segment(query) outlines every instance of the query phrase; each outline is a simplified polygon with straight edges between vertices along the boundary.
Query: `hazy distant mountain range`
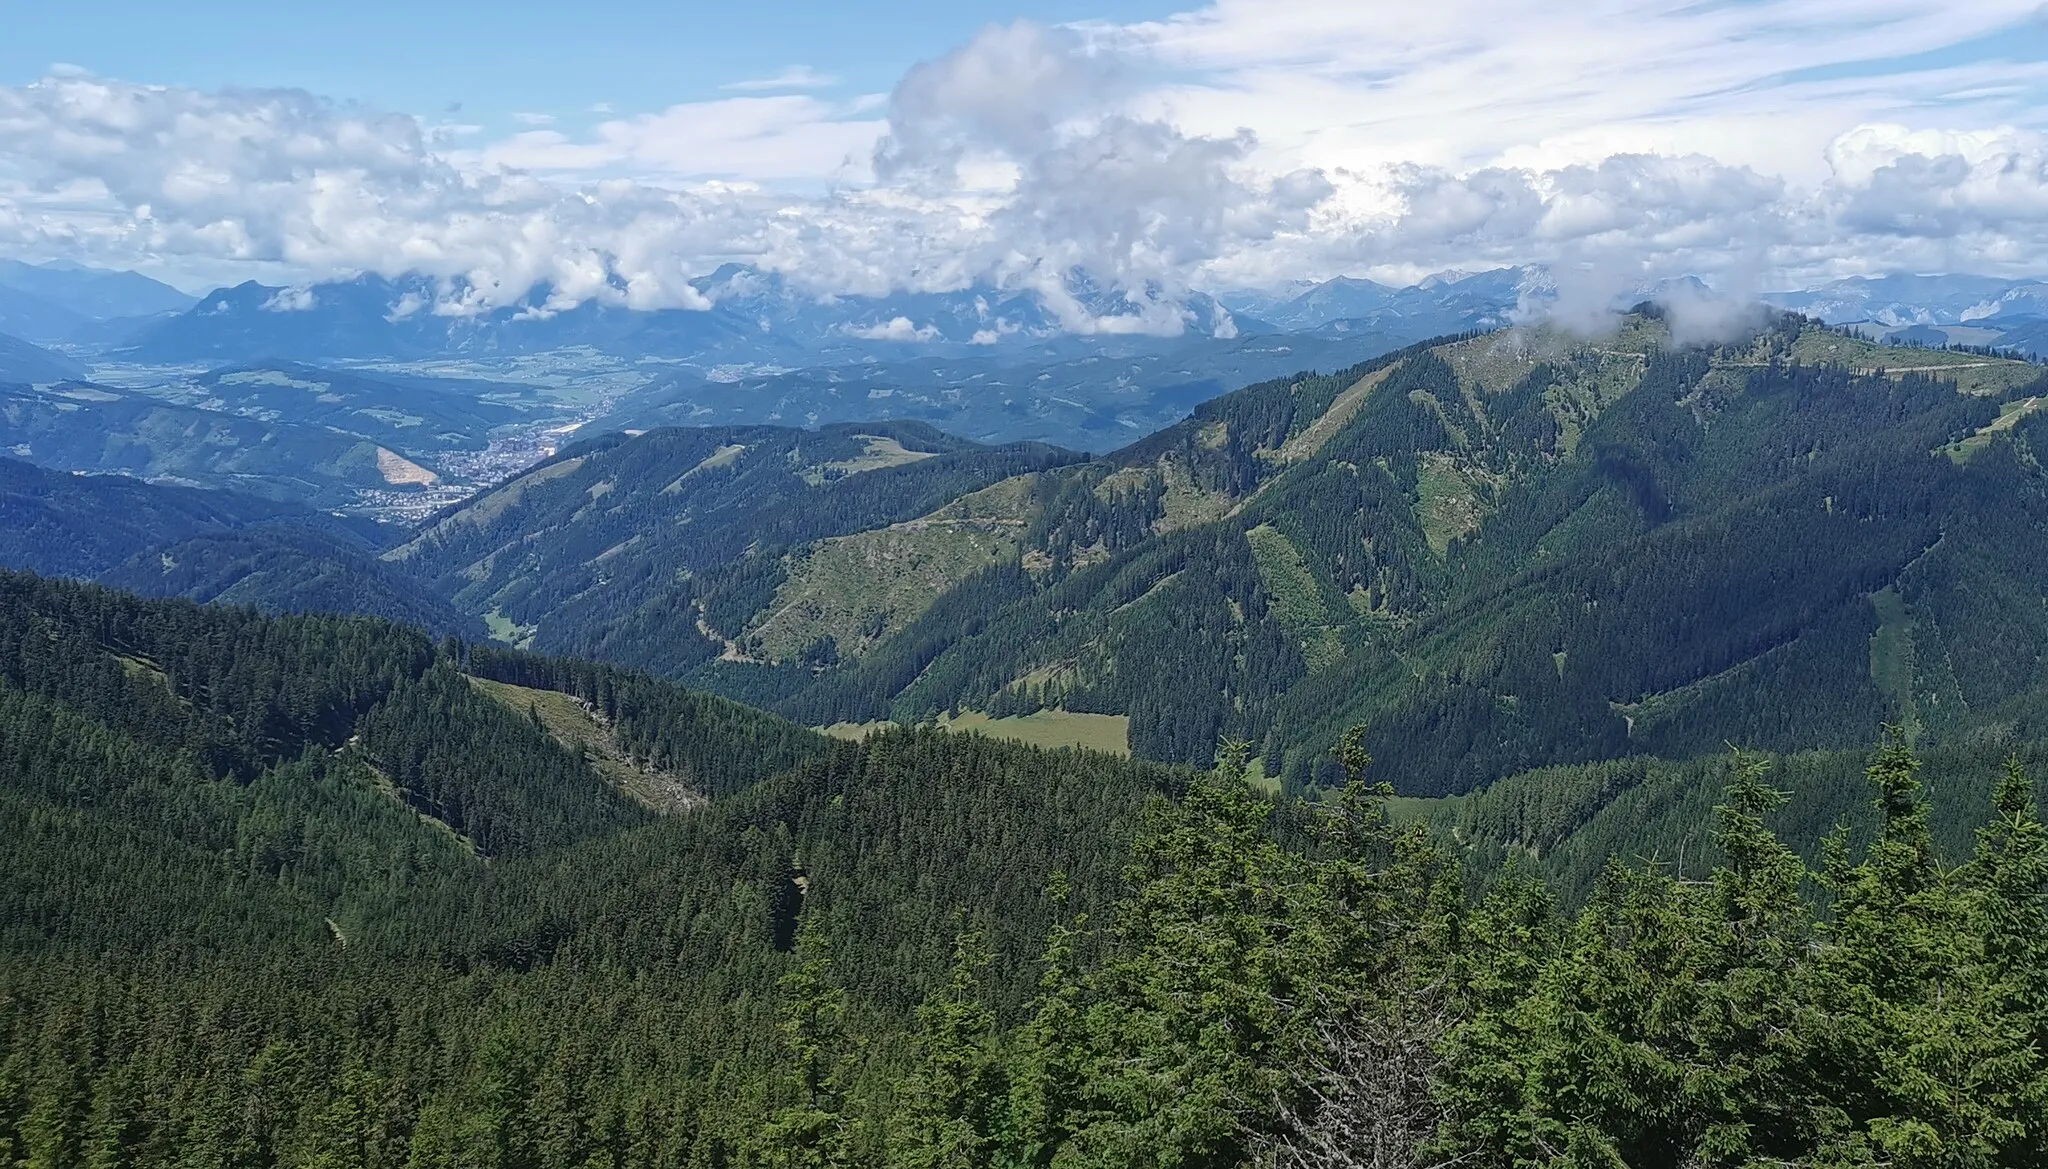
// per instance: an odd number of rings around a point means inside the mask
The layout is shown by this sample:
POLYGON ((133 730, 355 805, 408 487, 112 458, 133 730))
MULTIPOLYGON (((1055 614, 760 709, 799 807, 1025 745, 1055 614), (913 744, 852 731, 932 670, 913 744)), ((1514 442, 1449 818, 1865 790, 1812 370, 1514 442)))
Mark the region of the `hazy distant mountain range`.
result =
POLYGON ((0 384, 51 382, 87 376, 85 367, 71 358, 11 336, 0 335, 0 384))
POLYGON ((111 271, 64 264, 34 265, 12 260, 0 260, 0 333, 42 343, 69 341, 101 322, 126 322, 128 328, 138 327, 153 316, 180 312, 192 306, 197 299, 168 285, 131 271, 111 271))
MULTIPOLYGON (((452 290, 427 278, 364 276, 294 288, 248 282, 195 298, 136 273, 0 262, 0 385, 44 388, 5 391, 0 447, 67 469, 116 470, 299 498, 307 468, 317 468, 326 507, 384 487, 406 491, 444 471, 443 453, 479 451, 511 430, 561 424, 560 409, 575 408, 590 434, 671 426, 812 426, 841 421, 916 420, 979 442, 1043 441, 1076 450, 1107 451, 1171 424, 1228 389, 1315 368, 1339 368, 1427 338, 1495 330, 1541 314, 1558 290, 1542 266, 1438 274, 1403 288, 1347 277, 1267 289, 1131 298, 1073 273, 1053 301, 1033 291, 979 287, 952 292, 820 297, 775 274, 731 264, 694 282, 709 308, 641 311, 591 302, 552 312, 543 287, 515 306, 464 315, 448 310, 452 290), (542 409, 538 382, 573 364, 612 371, 607 386, 542 409), (485 370, 493 384, 456 384, 467 370, 433 366, 431 378, 400 372, 438 361, 485 370), (95 368, 115 384, 80 392, 95 368)), ((2048 351, 2048 282, 1960 275, 1858 278, 1764 296, 1767 301, 1891 343, 2048 351)), ((1624 290, 1611 298, 1617 310, 1642 300, 1712 297, 1712 290, 1693 278, 1624 290)))
POLYGON ((879 297, 820 297, 793 289, 780 275, 729 266, 695 282, 711 308, 640 311, 589 301, 559 312, 546 307, 551 290, 539 287, 516 305, 469 314, 450 311, 448 290, 425 278, 362 277, 295 289, 249 283, 214 291, 175 317, 150 322, 109 349, 123 359, 154 362, 233 361, 282 356, 313 359, 404 359, 448 355, 488 356, 586 348, 625 358, 660 357, 708 363, 777 364, 868 360, 880 355, 935 351, 987 352, 1043 345, 1074 347, 1077 320, 1108 321, 1104 333, 1233 337, 1265 326, 1237 320, 1213 299, 1198 292, 1167 304, 1140 304, 1079 277, 1069 281, 1070 321, 1031 293, 982 287, 946 293, 900 293, 879 297))
POLYGON ((1258 294, 1139 299, 1099 287, 1081 273, 1068 279, 1062 308, 1032 291, 977 286, 953 292, 823 297, 801 291, 777 274, 729 265, 695 283, 711 308, 638 311, 590 302, 563 311, 546 310, 547 288, 537 289, 518 305, 465 315, 450 312, 448 290, 424 278, 361 277, 296 289, 249 283, 214 291, 180 314, 147 322, 124 338, 97 346, 115 358, 148 362, 222 362, 268 358, 386 360, 452 355, 481 357, 586 348, 624 358, 665 358, 709 366, 807 367, 927 357, 1024 356, 1035 361, 1165 349, 1197 340, 1231 341, 1243 336, 1334 329, 1336 334, 1390 333, 1412 340, 1454 329, 1497 326, 1542 283, 1540 269, 1502 269, 1476 274, 1448 273, 1398 290, 1363 280, 1335 279, 1284 298, 1258 294))
MULTIPOLYGON (((1168 351, 1199 341, 1229 342, 1248 335, 1316 333, 1329 337, 1383 336, 1400 343, 1462 329, 1499 327, 1517 314, 1538 313, 1555 292, 1547 269, 1536 266, 1442 273, 1401 288, 1353 277, 1209 294, 1127 296, 1073 272, 1055 304, 1036 291, 978 286, 950 292, 825 296, 804 291, 779 274, 731 264, 692 282, 710 308, 639 311, 590 301, 558 312, 547 307, 551 289, 539 286, 517 304, 481 312, 453 312, 461 291, 422 276, 361 276, 295 288, 247 282, 196 298, 138 273, 0 261, 0 334, 68 352, 130 362, 224 364, 257 360, 377 361, 506 356, 582 348, 626 360, 665 359, 708 368, 737 367, 757 372, 941 358, 1041 362, 1168 351)), ((1964 343, 2027 350, 2048 347, 2048 282, 1965 275, 1894 275, 1763 294, 1765 302, 1840 324, 1862 324, 1873 338, 1924 344, 1964 343)), ((1617 309, 1656 293, 1658 286, 1617 293, 1617 309)), ((0 378, 26 379, 0 363, 0 378)))
POLYGON ((1832 324, 1856 324, 1875 339, 1929 345, 1958 344, 1983 345, 2025 352, 2048 352, 2048 282, 1958 275, 1928 276, 1900 275, 1835 281, 1810 290, 1768 293, 1763 298, 1767 303, 1820 318, 1832 324))

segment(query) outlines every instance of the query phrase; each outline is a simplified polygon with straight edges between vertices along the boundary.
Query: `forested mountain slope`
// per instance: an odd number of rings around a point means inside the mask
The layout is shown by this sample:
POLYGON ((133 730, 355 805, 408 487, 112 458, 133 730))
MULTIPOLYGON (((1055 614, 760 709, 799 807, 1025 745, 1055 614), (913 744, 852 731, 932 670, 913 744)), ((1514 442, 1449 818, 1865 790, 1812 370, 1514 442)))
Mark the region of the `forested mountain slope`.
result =
POLYGON ((200 540, 183 555, 124 565, 117 584, 290 608, 358 607, 450 630, 483 620, 501 640, 680 677, 811 724, 927 721, 953 710, 1007 716, 1050 708, 1128 717, 1130 748, 1143 758, 1206 764, 1224 736, 1252 741, 1254 773, 1300 792, 1332 778, 1327 752, 1344 726, 1368 723, 1372 749, 1409 760, 1397 781, 1408 795, 1456 794, 1528 769, 1643 754, 1690 759, 1732 740, 1772 750, 1854 747, 1892 721, 1933 743, 1988 729, 2032 735, 2048 682, 2038 531, 2047 514, 2037 446, 2047 385, 2034 365, 1970 353, 1886 348, 1786 315, 1747 339, 1717 347, 1677 346, 1654 309, 1597 342, 1532 328, 1430 341, 1332 374, 1280 378, 1202 404, 1186 421, 1099 460, 1030 444, 984 448, 913 423, 672 429, 597 438, 432 519, 377 570, 281 533, 200 540))
POLYGON ((476 693, 465 673, 575 694, 645 765, 701 775, 705 793, 737 790, 821 748, 823 740, 773 717, 602 665, 535 674, 517 654, 482 649, 472 662, 459 641, 432 642, 425 634, 378 619, 259 615, 247 610, 143 599, 93 586, 0 572, 7 683, 25 694, 56 702, 144 745, 193 756, 189 762, 212 774, 248 776, 311 752, 361 747, 363 760, 395 783, 402 801, 485 845, 484 821, 515 818, 494 802, 548 804, 548 815, 519 830, 576 837, 599 826, 646 820, 580 759, 534 747, 549 740, 520 714, 476 693), (446 756, 460 764, 447 774, 417 761, 446 756), (547 756, 544 766, 520 763, 521 755, 547 756), (532 776, 530 783, 507 783, 508 773, 532 776), (510 755, 492 753, 499 738, 510 755), (472 740, 465 750, 449 736, 472 740))
POLYGON ((269 612, 351 613, 384 617, 441 632, 480 635, 484 628, 397 567, 377 559, 392 534, 371 520, 339 517, 239 493, 150 483, 120 475, 85 475, 43 469, 8 458, 0 461, 0 567, 102 582, 151 596, 180 596, 200 601, 247 605, 269 612))
POLYGON ((1344 364, 1359 354, 1410 344, 1488 315, 1476 311, 1359 324, 1335 334, 1248 332, 1226 339, 1193 335, 1162 349, 1155 338, 1091 338, 1079 347, 1070 340, 1041 352, 935 356, 918 352, 863 355, 854 363, 744 372, 679 370, 625 396, 594 428, 625 429, 773 422, 791 419, 914 419, 986 443, 1032 440, 1102 452, 1179 421, 1193 406, 1231 390, 1306 366, 1344 364))
POLYGON ((725 572, 764 581, 703 614, 736 648, 692 676, 812 723, 922 720, 956 707, 1018 714, 1044 705, 1130 715, 1132 749, 1148 757, 1206 763, 1220 735, 1251 739, 1261 771, 1301 790, 1342 726, 1370 722, 1372 749, 1410 760, 1398 781, 1412 794, 1456 793, 1529 767, 1646 753, 1689 758, 1731 740, 1783 750, 1867 743, 1886 720, 1941 738, 1988 725, 2028 727, 2044 685, 2040 531, 2047 484, 2034 453, 2044 386, 2037 366, 1969 354, 1887 349, 1786 316, 1748 341, 1712 349, 1675 347, 1653 312, 1597 343, 1526 329, 1419 346, 1341 373, 1258 385, 1203 405, 1188 421, 1109 458, 1001 484, 894 530, 749 557, 725 572), (904 560, 968 525, 992 533, 978 548, 986 560, 909 612, 883 602, 822 604, 812 581, 842 579, 865 557, 904 560))
POLYGON ((363 490, 398 489, 432 475, 370 438, 315 425, 276 421, 177 404, 137 392, 81 382, 62 382, 48 385, 0 385, 0 448, 51 469, 123 474, 190 485, 232 489, 306 507, 329 508, 357 503, 363 490))
POLYGON ((417 379, 400 382, 353 371, 334 370, 274 359, 216 369, 192 380, 207 408, 268 421, 325 428, 367 438, 411 458, 431 460, 438 453, 453 449, 482 449, 492 429, 526 418, 531 403, 496 400, 465 391, 464 383, 417 379))
MULTIPOLYGON (((1399 816, 1425 821, 1464 849, 1467 861, 1479 872, 1497 872, 1511 863, 1539 875, 1570 904, 1584 901, 1611 865, 1654 866, 1683 879, 1706 879, 1725 858, 1715 840, 1715 809, 1723 800, 1729 770, 1725 753, 1675 760, 1643 756, 1541 768, 1515 774, 1465 796, 1400 801, 1399 816)), ((1771 768, 1770 781, 1789 795, 1771 823, 1780 838, 1812 864, 1824 863, 1830 838, 1846 828, 1852 841, 1867 841, 1878 831, 1882 811, 1872 804, 1864 773, 1871 753, 1860 747, 1754 756, 1771 768)), ((1931 838, 1938 855, 1953 859, 1967 857, 1991 810, 1995 788, 2013 761, 2029 774, 2048 773, 2048 748, 2039 739, 2020 739, 1994 733, 1933 747, 1920 753, 1931 775, 1925 794, 1931 838)))
POLYGON ((848 1022, 878 1036, 877 1066, 899 1066, 912 1009, 943 976, 954 932, 981 922, 999 959, 1000 998, 1015 1015, 1038 975, 1031 960, 1063 910, 1044 890, 1063 871, 1066 911, 1107 908, 1144 799, 1185 781, 1156 768, 926 731, 835 745, 778 719, 616 669, 442 643, 379 620, 256 616, 0 574, 0 918, 0 1150, 12 1162, 150 1164, 330 1159, 351 1165, 582 1164, 601 1152, 615 1164, 731 1163, 781 1097, 776 981, 793 969, 799 914, 813 948, 838 947, 835 975, 858 1004, 848 1022), (605 777, 595 739, 631 762, 692 783, 701 798, 678 816, 658 817, 605 777), (536 709, 551 694, 583 704, 592 739, 570 741, 536 709))
POLYGON ((0 458, 0 510, 7 522, 0 526, 0 567, 26 569, 44 575, 91 577, 150 547, 211 531, 286 520, 312 529, 346 533, 365 543, 374 538, 375 526, 367 521, 342 520, 300 507, 243 494, 155 484, 120 475, 84 475, 45 469, 16 459, 0 458))
POLYGON ((451 605, 405 571, 379 559, 380 543, 322 530, 297 519, 207 532, 147 547, 92 579, 108 586, 155 597, 181 597, 200 602, 250 606, 267 613, 316 613, 372 616, 417 626, 438 634, 482 637, 484 624, 451 605))
MULTIPOLYGON (((1316 807, 1254 793, 1235 743, 1213 775, 915 729, 833 745, 779 720, 612 668, 473 648, 366 619, 271 618, 6 575, 0 587, 0 1156, 23 1165, 348 1165, 379 1169, 1010 1165, 1213 1169, 1262 1163, 1542 1165, 1565 1147, 1590 1164, 2033 1166, 2047 1156, 2048 842, 2024 768, 2008 769, 1977 809, 1975 840, 1945 840, 1911 752, 1896 738, 1865 759, 1867 812, 1814 869, 1776 838, 1788 769, 1745 758, 1696 770, 1718 784, 1706 881, 1616 862, 1569 909, 1525 872, 1493 873, 1455 838, 1392 825, 1356 735, 1339 744, 1343 796, 1316 807), (578 697, 610 749, 695 780, 708 800, 663 817, 637 804, 538 705, 578 697)), ((1935 755, 1927 784, 1948 786, 1953 760, 1935 755)))
POLYGON ((534 469, 429 521, 414 540, 388 554, 472 613, 489 616, 534 649, 596 657, 674 675, 727 651, 716 625, 700 626, 702 613, 753 612, 775 591, 780 555, 792 546, 914 519, 965 495, 1011 477, 1078 461, 1078 455, 1031 443, 984 448, 913 422, 833 425, 814 432, 778 426, 656 430, 640 436, 613 435, 572 446, 534 469))
POLYGON ((0 383, 22 383, 53 382, 86 376, 86 369, 73 359, 6 334, 0 334, 0 383))

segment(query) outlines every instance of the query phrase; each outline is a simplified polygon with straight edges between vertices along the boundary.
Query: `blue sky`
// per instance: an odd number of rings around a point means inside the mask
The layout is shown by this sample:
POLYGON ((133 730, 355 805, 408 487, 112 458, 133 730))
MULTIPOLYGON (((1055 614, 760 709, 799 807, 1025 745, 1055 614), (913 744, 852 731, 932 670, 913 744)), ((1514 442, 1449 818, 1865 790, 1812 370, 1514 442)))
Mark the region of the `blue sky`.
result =
MULTIPOLYGON (((357 272, 424 273, 443 282, 437 312, 464 313, 551 289, 554 308, 592 298, 638 307, 704 307, 689 279, 731 261, 773 270, 820 294, 1000 285, 1059 300, 1068 271, 1139 291, 1262 285, 1348 274, 1404 282, 1437 270, 1538 262, 1620 283, 1695 273, 1724 284, 1777 285, 1893 270, 2048 276, 2048 19, 2037 0, 1576 0, 1569 4, 1390 0, 908 0, 880 5, 762 0, 711 4, 218 0, 193 4, 0 1, 0 256, 138 267, 190 287, 252 279, 293 286, 357 272)), ((1064 304, 1072 328, 1108 327, 1064 304)))
POLYGON ((599 102, 628 113, 716 96, 724 85, 772 76, 799 64, 838 79, 838 92, 886 92, 912 63, 965 43, 984 25, 1027 17, 1047 24, 1089 20, 1131 21, 1165 16, 1177 6, 1133 0, 894 0, 873 4, 797 0, 661 3, 650 0, 614 0, 590 4, 527 0, 349 0, 343 4, 286 0, 199 0, 195 3, 0 0, 0 82, 29 83, 55 63, 79 66, 95 74, 149 83, 210 89, 228 86, 293 87, 366 101, 419 115, 438 115, 459 102, 464 117, 492 125, 521 110, 574 118, 599 102))

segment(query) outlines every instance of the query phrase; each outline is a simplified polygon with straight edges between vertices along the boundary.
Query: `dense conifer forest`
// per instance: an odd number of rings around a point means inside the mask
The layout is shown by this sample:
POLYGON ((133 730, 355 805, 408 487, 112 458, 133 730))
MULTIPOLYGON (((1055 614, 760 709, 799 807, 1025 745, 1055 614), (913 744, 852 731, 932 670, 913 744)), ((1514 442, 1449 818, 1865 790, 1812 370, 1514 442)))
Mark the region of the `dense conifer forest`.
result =
POLYGON ((1255 745, 1226 738, 1208 771, 1019 746, 936 730, 894 730, 846 743, 632 672, 467 645, 370 618, 276 617, 8 575, 0 590, 0 1164, 142 1166, 2032 1166, 2048 1160, 2048 845, 2031 780, 2043 752, 1993 738, 1917 755, 1902 731, 1835 753, 1607 763, 1527 773, 1463 800, 1424 806, 1391 795, 1410 762, 1367 755, 1368 732, 1342 735, 1329 760, 1341 778, 1319 802, 1261 793, 1244 773, 1255 745), (646 807, 595 762, 599 733, 622 757, 692 779, 705 797, 681 810, 646 807), (543 715, 543 698, 584 712, 593 741, 568 741, 543 715))

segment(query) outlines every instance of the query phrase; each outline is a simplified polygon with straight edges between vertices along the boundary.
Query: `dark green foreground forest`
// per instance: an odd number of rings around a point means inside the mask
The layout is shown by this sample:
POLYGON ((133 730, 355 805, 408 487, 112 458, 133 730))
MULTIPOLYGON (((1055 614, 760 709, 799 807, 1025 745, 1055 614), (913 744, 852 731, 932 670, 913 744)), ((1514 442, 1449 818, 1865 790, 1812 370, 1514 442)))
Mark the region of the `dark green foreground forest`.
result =
POLYGON ((1355 735, 1332 758, 1350 782, 1322 804, 1272 800, 1242 781, 1243 743, 1209 773, 917 730, 834 744, 781 720, 628 672, 440 641, 373 618, 274 617, 0 574, 0 1165, 37 1166, 1525 1166, 2034 1166, 2048 1163, 2048 855, 2023 744, 1986 740, 1917 759, 1898 737, 1864 752, 1549 770, 1418 817, 1388 815, 1399 758, 1368 762, 1355 735), (664 817, 607 780, 623 760, 707 797, 664 817), (563 736, 559 709, 585 712, 590 739, 563 736))

